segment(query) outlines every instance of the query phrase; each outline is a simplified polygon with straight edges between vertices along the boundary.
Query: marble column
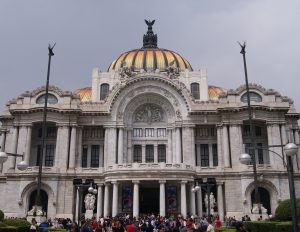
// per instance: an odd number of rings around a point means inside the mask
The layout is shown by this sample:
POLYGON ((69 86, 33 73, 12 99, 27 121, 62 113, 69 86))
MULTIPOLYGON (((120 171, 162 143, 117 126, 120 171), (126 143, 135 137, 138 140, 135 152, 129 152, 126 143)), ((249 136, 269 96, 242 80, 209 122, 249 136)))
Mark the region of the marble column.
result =
POLYGON ((82 144, 83 132, 83 128, 81 127, 77 127, 78 139, 77 143, 76 147, 77 146, 75 167, 81 167, 82 149, 83 151, 82 144))
POLYGON ((181 146, 182 148, 181 143, 181 136, 180 129, 182 128, 177 127, 175 132, 176 134, 176 162, 174 163, 181 163, 181 146))
MULTIPOLYGON (((6 130, 2 130, 1 132, 0 147, 1 145, 0 151, 3 152, 5 151, 5 144, 6 134, 6 130)), ((1 163, 0 166, 0 173, 2 173, 3 169, 3 163, 1 163)))
MULTIPOLYGON (((299 171, 300 165, 300 150, 299 148, 296 156, 294 156, 293 160, 295 160, 297 164, 298 165, 295 165, 293 166, 295 171, 296 169, 297 171, 297 167, 299 171)), ((295 132, 295 144, 299 144, 300 143, 298 133, 298 129, 296 129, 295 132)))
POLYGON ((187 215, 187 206, 186 191, 186 185, 187 181, 181 181, 181 214, 185 219, 187 215))
POLYGON ((192 190, 194 187, 194 183, 190 183, 189 186, 190 202, 190 211, 191 215, 195 215, 196 214, 195 203, 195 192, 192 191, 192 190))
POLYGON ((32 130, 32 126, 30 125, 31 126, 27 126, 27 131, 26 146, 25 155, 24 159, 27 163, 28 164, 29 164, 31 151, 31 144, 32 130))
POLYGON ((167 151, 167 163, 172 163, 172 129, 167 129, 168 131, 168 136, 167 151))
POLYGON ((122 164, 123 162, 123 128, 119 128, 118 139, 118 164, 122 164))
POLYGON ((79 207, 80 203, 79 198, 79 187, 76 187, 76 200, 75 215, 75 220, 78 224, 79 220, 78 216, 79 214, 79 207))
POLYGON ((103 214, 103 185, 101 182, 99 185, 98 183, 97 199, 97 215, 96 219, 99 220, 100 216, 101 218, 103 214))
MULTIPOLYGON (((12 153, 16 154, 17 152, 18 145, 19 129, 18 127, 14 126, 11 130, 13 135, 12 136, 12 143, 7 145, 9 146, 8 147, 5 148, 5 150, 8 150, 8 148, 9 147, 11 152, 12 153)), ((16 165, 16 157, 8 157, 7 165, 8 169, 13 170, 15 169, 16 165)))
POLYGON ((154 144, 154 163, 158 163, 158 145, 156 144, 154 144))
POLYGON ((113 186, 113 192, 112 207, 112 217, 113 217, 117 216, 118 212, 118 182, 116 181, 114 181, 112 182, 113 186))
POLYGON ((146 147, 144 143, 142 146, 142 163, 146 163, 146 147))
POLYGON ((223 182, 217 182, 217 204, 219 217, 221 221, 224 221, 224 207, 223 190, 223 182))
POLYGON ((230 160, 229 147, 228 130, 227 125, 223 125, 223 145, 224 161, 224 166, 225 168, 229 168, 230 166, 230 160))
POLYGON ((221 168, 224 164, 223 163, 222 148, 222 128, 221 126, 217 126, 217 144, 218 160, 218 164, 219 168, 221 165, 221 168))
POLYGON ((75 167, 75 162, 76 150, 76 146, 77 140, 76 142, 77 135, 76 130, 76 126, 72 126, 71 131, 70 149, 69 164, 69 169, 74 169, 75 167))
POLYGON ((165 217, 166 213, 165 206, 166 206, 165 199, 165 185, 166 181, 165 180, 161 180, 159 181, 160 187, 160 216, 161 216, 165 217))
POLYGON ((203 216, 203 212, 202 197, 202 192, 201 188, 198 192, 197 190, 197 211, 198 209, 197 214, 200 218, 201 217, 203 216))
POLYGON ((132 152, 132 129, 128 128, 127 131, 127 163, 132 163, 133 159, 132 152))
POLYGON ((133 191, 134 189, 133 194, 133 217, 138 218, 139 216, 139 183, 141 183, 137 180, 135 181, 133 181, 134 186, 133 191))
POLYGON ((105 217, 109 216, 109 205, 110 201, 109 196, 109 185, 110 185, 109 183, 105 183, 104 196, 104 211, 103 215, 104 214, 103 216, 105 217))

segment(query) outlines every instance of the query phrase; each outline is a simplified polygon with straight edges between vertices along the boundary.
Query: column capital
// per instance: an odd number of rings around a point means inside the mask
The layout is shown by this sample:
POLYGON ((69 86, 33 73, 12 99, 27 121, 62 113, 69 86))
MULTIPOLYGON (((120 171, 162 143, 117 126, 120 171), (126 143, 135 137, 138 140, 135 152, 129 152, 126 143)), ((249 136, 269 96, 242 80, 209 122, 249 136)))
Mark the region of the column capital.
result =
POLYGON ((222 180, 217 180, 216 183, 218 185, 223 185, 225 182, 222 180))
POLYGON ((140 182, 140 180, 132 180, 132 183, 135 184, 139 184, 140 182))
POLYGON ((110 186, 112 184, 109 182, 105 182, 104 185, 106 186, 110 186))
POLYGON ((104 184, 104 182, 95 182, 95 183, 98 187, 102 187, 104 184))
POLYGON ((189 182, 187 180, 183 180, 182 179, 181 184, 187 184, 189 182))
POLYGON ((119 182, 115 180, 116 181, 111 181, 111 184, 116 185, 120 184, 119 183, 119 182))
POLYGON ((166 182, 166 180, 159 180, 158 182, 161 184, 165 184, 166 182))

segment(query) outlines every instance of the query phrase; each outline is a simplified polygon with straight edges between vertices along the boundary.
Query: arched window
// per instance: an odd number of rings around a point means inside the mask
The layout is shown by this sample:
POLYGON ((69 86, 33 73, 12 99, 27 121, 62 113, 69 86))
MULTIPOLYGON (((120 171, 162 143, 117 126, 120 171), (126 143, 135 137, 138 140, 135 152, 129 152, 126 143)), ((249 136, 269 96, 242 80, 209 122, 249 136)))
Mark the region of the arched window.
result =
MULTIPOLYGON (((249 92, 250 100, 250 101, 257 102, 262 102, 262 97, 258 94, 255 92, 249 92)), ((241 101, 245 103, 247 103, 247 98, 248 100, 247 95, 247 93, 244 93, 241 97, 241 101)))
MULTIPOLYGON (((58 100, 56 96, 52 94, 48 94, 48 104, 57 104, 58 102, 58 100)), ((42 94, 44 95, 39 96, 36 101, 37 104, 44 104, 45 102, 46 94, 42 94)))
POLYGON ((105 84, 101 84, 100 91, 100 100, 104 100, 108 95, 109 91, 109 84, 103 83, 105 84))
POLYGON ((191 86, 191 91, 192 95, 194 98, 195 99, 200 99, 200 95, 199 84, 197 83, 192 83, 191 86))

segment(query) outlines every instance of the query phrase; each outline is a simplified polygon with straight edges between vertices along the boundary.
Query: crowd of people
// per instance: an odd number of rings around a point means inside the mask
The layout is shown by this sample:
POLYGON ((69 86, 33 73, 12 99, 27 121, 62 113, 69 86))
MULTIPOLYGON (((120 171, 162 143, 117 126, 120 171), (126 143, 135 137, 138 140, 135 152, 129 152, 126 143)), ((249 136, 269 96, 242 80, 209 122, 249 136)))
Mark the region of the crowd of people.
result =
MULTIPOLYGON (((39 227, 45 228, 44 232, 48 227, 65 229, 68 232, 214 232, 215 228, 219 228, 222 226, 226 226, 235 227, 240 232, 247 232, 243 225, 243 221, 249 220, 251 219, 246 215, 241 221, 236 220, 235 217, 228 217, 222 225, 222 223, 218 216, 208 219, 205 217, 195 217, 191 216, 184 219, 180 214, 176 217, 173 216, 167 217, 156 216, 152 214, 146 215, 141 215, 138 219, 125 214, 117 217, 98 218, 98 221, 95 217, 91 219, 81 218, 79 224, 68 218, 66 219, 56 218, 52 220, 50 219, 40 224, 39 227)), ((33 226, 31 232, 35 231, 33 226)), ((32 224, 37 224, 34 220, 32 224)))

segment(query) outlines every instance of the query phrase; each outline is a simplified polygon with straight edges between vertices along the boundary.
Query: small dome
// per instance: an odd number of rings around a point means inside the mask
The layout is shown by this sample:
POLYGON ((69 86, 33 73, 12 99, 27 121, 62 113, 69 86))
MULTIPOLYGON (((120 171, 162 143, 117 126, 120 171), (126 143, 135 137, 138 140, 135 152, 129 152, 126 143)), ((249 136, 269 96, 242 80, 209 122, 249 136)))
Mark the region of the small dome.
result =
POLYGON ((214 86, 210 86, 208 87, 208 91, 209 99, 212 100, 217 100, 219 99, 219 95, 222 93, 227 92, 227 89, 220 87, 214 86))
POLYGON ((143 47, 139 49, 135 49, 122 54, 109 65, 108 72, 113 71, 117 71, 121 68, 124 63, 134 71, 139 72, 142 68, 146 71, 154 71, 158 69, 162 72, 166 72, 168 67, 169 66, 176 67, 181 72, 186 70, 193 71, 193 70, 190 64, 187 60, 177 53, 166 49, 162 49, 157 47, 157 35, 153 33, 152 28, 155 21, 145 20, 148 27, 148 31, 143 37, 143 47))
POLYGON ((79 89, 75 91, 74 90, 74 94, 79 96, 81 101, 86 102, 86 101, 90 101, 91 99, 92 92, 92 88, 90 87, 87 87, 79 89))

